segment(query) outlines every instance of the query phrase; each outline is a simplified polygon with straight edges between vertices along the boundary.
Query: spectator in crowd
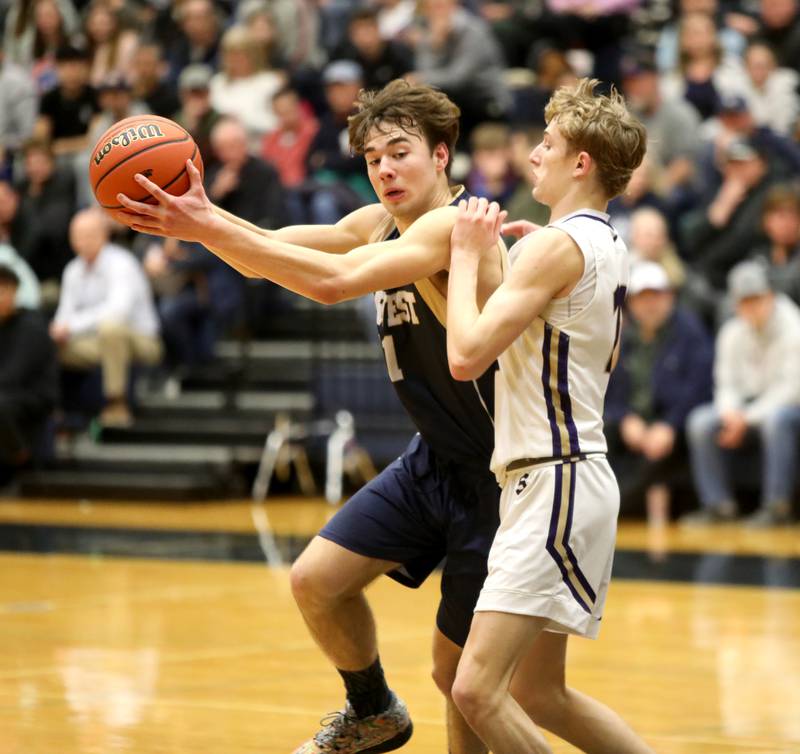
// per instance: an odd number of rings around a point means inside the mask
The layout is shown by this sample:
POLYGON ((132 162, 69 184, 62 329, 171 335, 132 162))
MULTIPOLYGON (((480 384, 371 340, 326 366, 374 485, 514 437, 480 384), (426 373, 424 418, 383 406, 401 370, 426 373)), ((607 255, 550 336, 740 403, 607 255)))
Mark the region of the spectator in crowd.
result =
POLYGON ((186 0, 176 7, 175 12, 179 26, 179 32, 176 39, 167 46, 170 75, 171 80, 176 80, 185 67, 194 63, 202 63, 216 68, 219 44, 223 22, 220 12, 212 0, 186 0))
POLYGON ((214 71, 206 64, 193 64, 188 66, 181 72, 178 83, 181 106, 175 115, 175 120, 185 128, 192 136, 197 145, 206 168, 209 168, 214 158, 211 146, 211 132, 222 116, 212 106, 210 96, 210 82, 214 71))
POLYGON ((465 181, 465 186, 470 193, 487 198, 491 201, 496 201, 504 207, 515 191, 519 183, 519 178, 512 165, 510 129, 506 125, 498 123, 486 123, 478 126, 472 131, 471 139, 472 167, 465 181))
POLYGON ((755 256, 762 259, 767 266, 772 289, 777 293, 783 293, 790 297, 796 304, 800 305, 800 191, 796 186, 779 185, 772 188, 767 195, 762 212, 762 226, 768 242, 755 250, 755 256))
POLYGON ((550 19, 540 19, 555 26, 555 37, 563 49, 580 49, 589 53, 591 75, 608 84, 619 86, 619 66, 624 38, 630 32, 630 15, 642 4, 640 0, 601 0, 588 4, 580 0, 546 0, 545 4, 551 15, 550 19))
POLYGON ((58 346, 60 362, 71 369, 86 370, 101 366, 104 396, 106 403, 100 418, 104 425, 125 426, 132 421, 127 399, 127 385, 130 364, 154 365, 160 361, 162 353, 158 320, 147 278, 137 260, 128 250, 110 243, 108 221, 101 210, 92 208, 77 212, 70 225, 70 241, 77 256, 67 266, 64 272, 59 305, 50 327, 51 337, 58 346))
POLYGON ((28 70, 22 66, 7 60, 4 52, 0 47, 0 178, 12 178, 13 154, 31 137, 36 120, 39 104, 33 80, 28 70))
POLYGON ((717 38, 723 55, 741 57, 746 44, 745 33, 752 33, 756 27, 752 17, 735 14, 736 23, 727 3, 722 4, 717 0, 680 0, 677 4, 677 19, 666 24, 660 31, 655 52, 659 72, 668 73, 678 67, 680 54, 679 50, 680 22, 689 13, 705 13, 713 19, 717 32, 717 38))
POLYGON ((288 69, 289 65, 283 53, 280 35, 275 16, 268 2, 264 0, 246 0, 237 6, 237 23, 244 27, 263 52, 264 64, 269 69, 288 69))
POLYGON ((712 117, 716 112, 720 95, 738 94, 746 77, 739 57, 724 54, 717 36, 717 30, 712 16, 700 11, 681 15, 679 37, 679 64, 677 69, 662 77, 663 92, 666 97, 683 97, 692 105, 703 120, 712 117))
MULTIPOLYGON (((635 112, 647 129, 648 137, 648 157, 662 167, 661 190, 668 195, 681 190, 685 191, 693 178, 698 142, 698 133, 700 118, 695 109, 682 97, 664 97, 654 60, 650 56, 641 55, 624 57, 621 66, 623 90, 629 107, 635 112)), ((675 201, 681 202, 676 196, 675 201)))
POLYGON ((262 143, 261 156, 278 171, 281 184, 286 190, 285 198, 291 225, 305 223, 305 211, 301 188, 307 176, 307 158, 310 147, 319 129, 319 122, 300 99, 298 92, 290 87, 284 87, 273 95, 273 106, 278 122, 277 128, 265 136, 262 143))
POLYGON ((790 68, 796 71, 800 71, 800 5, 797 0, 760 0, 758 21, 759 25, 757 33, 758 37, 764 40, 775 53, 779 66, 790 68))
POLYGON ((288 81, 284 71, 264 69, 264 51, 258 42, 244 26, 235 26, 228 29, 223 36, 220 47, 222 62, 220 71, 213 76, 210 85, 211 104, 217 112, 238 118, 247 129, 251 136, 259 138, 276 127, 276 119, 272 107, 272 95, 288 81))
MULTIPOLYGON (((198 244, 178 244, 168 240, 152 242, 146 253, 145 268, 162 293, 159 306, 170 369, 207 362, 212 358, 214 341, 230 329, 241 315, 246 281, 238 272, 207 252, 198 244), (177 289, 168 292, 163 289, 165 283, 175 286, 176 278, 180 278, 177 289)), ((208 195, 217 206, 261 227, 273 228, 285 225, 287 221, 282 188, 275 170, 262 160, 249 154, 247 132, 238 121, 224 118, 212 130, 212 144, 217 162, 207 171, 205 180, 208 195)))
POLYGON ((753 41, 748 45, 744 59, 747 73, 746 87, 743 94, 757 126, 766 126, 776 133, 786 136, 791 134, 800 112, 800 97, 797 90, 800 79, 797 71, 787 68, 778 68, 774 51, 763 41, 753 41))
POLYGON ((24 238, 16 248, 31 266, 42 286, 43 307, 51 313, 58 299, 59 282, 65 267, 71 258, 68 236, 69 223, 75 208, 75 185, 74 176, 70 168, 58 166, 49 144, 41 141, 30 141, 24 148, 24 178, 20 184, 21 216, 29 219, 33 224, 25 230, 24 238))
POLYGON ((459 0, 422 0, 421 15, 425 22, 415 49, 414 69, 410 80, 435 86, 444 91, 461 109, 461 137, 465 141, 475 126, 484 121, 502 119, 510 109, 511 99, 503 77, 505 62, 499 46, 486 22, 460 6, 459 0))
POLYGON ((268 228, 281 227, 286 224, 285 208, 281 184, 275 169, 260 158, 250 154, 248 148, 248 135, 244 125, 234 118, 223 118, 215 126, 211 134, 211 142, 216 160, 206 173, 206 181, 209 196, 215 204, 261 227, 268 228))
POLYGON ((411 49, 401 41, 382 38, 379 27, 377 8, 357 8, 350 16, 347 28, 347 40, 334 57, 341 59, 352 59, 360 65, 364 73, 364 86, 368 89, 381 89, 393 79, 400 78, 413 68, 413 54, 411 49))
POLYGON ((41 97, 40 112, 34 132, 37 138, 51 141, 56 155, 60 156, 71 157, 88 147, 87 136, 92 119, 99 109, 94 89, 89 85, 89 60, 86 52, 74 47, 63 47, 55 54, 58 74, 58 86, 41 97))
POLYGON ((164 59, 162 47, 154 42, 140 42, 133 57, 130 80, 134 98, 146 104, 149 112, 164 117, 173 118, 180 108, 181 104, 177 94, 175 83, 167 80, 167 65, 164 59))
POLYGON ((619 361, 611 376, 606 397, 606 432, 609 439, 610 459, 621 485, 621 514, 638 514, 645 508, 649 521, 664 521, 668 516, 670 495, 669 485, 675 481, 688 460, 683 427, 690 410, 711 398, 712 343, 709 335, 695 314, 676 303, 675 290, 664 268, 652 261, 635 262, 631 270, 627 302, 628 323, 624 329, 619 361))
POLYGON ((5 179, 0 179, 0 241, 14 247, 24 257, 31 242, 31 238, 35 230, 34 218, 30 214, 21 204, 19 193, 15 186, 9 181, 5 179))
POLYGON ((666 218, 658 209, 651 207, 643 207, 633 212, 630 219, 629 248, 633 262, 646 261, 658 263, 665 271, 672 289, 679 289, 686 280, 686 274, 685 265, 678 255, 669 235, 669 230, 666 218))
POLYGON ((608 209, 611 222, 626 244, 630 244, 630 224, 632 214, 638 209, 644 207, 652 207, 667 215, 667 206, 658 191, 660 184, 660 166, 646 154, 642 162, 632 175, 625 192, 609 202, 608 209))
POLYGON ((381 35, 385 40, 398 39, 403 40, 407 39, 412 28, 417 7, 417 0, 375 0, 374 4, 377 8, 377 19, 381 35))
POLYGON ((532 68, 530 61, 531 46, 536 44, 543 37, 548 39, 549 35, 544 22, 546 9, 543 4, 520 3, 515 0, 489 0, 478 4, 477 11, 490 26, 493 35, 498 40, 506 61, 509 67, 518 69, 527 67, 532 68))
POLYGON ((319 129, 319 122, 304 104, 296 90, 288 86, 281 89, 273 95, 273 107, 277 120, 277 127, 263 138, 261 154, 263 158, 277 169, 283 186, 287 188, 295 188, 303 182, 307 173, 306 162, 309 149, 319 129))
POLYGON ((512 87, 513 102, 511 119, 514 124, 527 124, 543 129, 545 125, 544 108, 554 92, 559 86, 569 84, 576 79, 574 71, 565 51, 548 41, 542 40, 533 45, 528 56, 528 65, 534 74, 531 81, 512 87))
POLYGON ((765 266, 758 261, 746 260, 732 269, 728 278, 728 292, 736 306, 736 315, 722 326, 717 337, 714 370, 714 402, 693 410, 686 423, 693 476, 702 506, 701 510, 685 517, 686 524, 733 520, 738 513, 729 466, 735 451, 747 449, 748 441, 757 438, 760 442, 762 458, 761 505, 749 522, 755 525, 783 523, 790 519, 797 452, 797 437, 800 432, 800 310, 788 297, 771 291, 765 266))
POLYGON ((90 70, 90 83, 97 88, 102 82, 110 77, 119 76, 129 77, 138 43, 138 34, 131 29, 124 28, 120 18, 120 9, 112 4, 111 0, 92 0, 87 9, 84 27, 91 61, 90 70))
POLYGON ((15 274, 18 281, 18 288, 16 294, 16 308, 35 310, 39 309, 41 301, 41 295, 39 283, 32 269, 22 257, 18 254, 14 248, 7 243, 0 241, 0 267, 10 268, 15 274))
POLYGON ((755 246, 763 242, 763 232, 760 226, 760 218, 765 197, 776 179, 770 172, 766 159, 756 146, 744 140, 733 140, 727 146, 723 159, 723 182, 712 202, 684 216, 681 221, 682 247, 693 268, 718 291, 724 290, 727 274, 736 263, 747 257, 755 246))
POLYGON ((308 167, 309 179, 304 187, 308 204, 308 221, 317 224, 334 224, 346 214, 375 199, 366 174, 364 159, 354 156, 350 151, 347 127, 348 117, 352 114, 356 97, 363 85, 363 73, 359 65, 353 61, 341 60, 330 63, 324 70, 322 78, 325 88, 325 97, 329 109, 320 120, 320 127, 309 149, 308 156, 308 167))
POLYGON ((0 362, 0 485, 7 483, 12 477, 15 469, 29 460, 42 433, 46 419, 55 406, 57 395, 58 375, 54 349, 48 337, 45 323, 37 312, 18 308, 16 303, 19 280, 13 269, 0 264, 0 353, 4 354, 0 362))
POLYGON ((275 29, 274 38, 277 45, 275 52, 278 59, 294 73, 304 69, 316 69, 321 67, 325 59, 325 53, 320 43, 320 21, 317 3, 313 0, 245 0, 237 7, 237 20, 245 25, 259 38, 264 39, 264 27, 268 24, 275 29))
POLYGON ((698 191, 701 201, 710 202, 719 188, 721 181, 720 165, 724 164, 724 153, 731 141, 745 139, 752 143, 765 157, 769 165, 769 170, 777 179, 790 180, 800 173, 800 146, 789 137, 777 133, 768 125, 758 125, 754 116, 751 112, 743 95, 721 96, 718 107, 716 129, 709 128, 710 134, 706 143, 701 143, 698 160, 698 191))
POLYGON ((54 30, 63 27, 63 33, 67 39, 72 38, 79 31, 80 23, 78 14, 71 0, 14 0, 9 6, 5 21, 4 34, 2 47, 9 60, 28 69, 32 68, 35 60, 55 37, 54 30))

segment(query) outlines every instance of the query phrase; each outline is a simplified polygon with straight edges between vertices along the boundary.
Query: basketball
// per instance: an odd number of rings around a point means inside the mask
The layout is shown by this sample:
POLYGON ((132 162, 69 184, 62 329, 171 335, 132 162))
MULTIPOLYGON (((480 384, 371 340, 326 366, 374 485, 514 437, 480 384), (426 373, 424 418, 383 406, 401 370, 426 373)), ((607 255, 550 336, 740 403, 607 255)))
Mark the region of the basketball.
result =
POLYGON ((123 208, 116 195, 122 193, 137 201, 155 203, 155 199, 133 179, 140 172, 169 194, 178 195, 185 193, 189 186, 189 179, 186 169, 186 160, 190 158, 203 176, 203 164, 199 149, 190 134, 181 126, 169 119, 154 115, 139 115, 120 120, 109 128, 99 139, 90 153, 89 176, 93 192, 99 204, 112 213, 123 208))

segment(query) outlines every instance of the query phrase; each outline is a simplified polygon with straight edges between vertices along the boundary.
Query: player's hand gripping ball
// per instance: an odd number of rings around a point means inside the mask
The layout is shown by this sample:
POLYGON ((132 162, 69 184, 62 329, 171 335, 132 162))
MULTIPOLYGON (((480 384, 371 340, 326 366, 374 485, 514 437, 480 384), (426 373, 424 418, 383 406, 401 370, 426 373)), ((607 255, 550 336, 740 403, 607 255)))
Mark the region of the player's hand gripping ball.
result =
POLYGON ((111 126, 100 138, 91 152, 89 166, 90 183, 98 203, 112 215, 123 208, 116 195, 122 193, 137 201, 155 204, 156 200, 133 179, 140 172, 169 194, 180 195, 186 192, 190 185, 185 163, 189 158, 203 176, 203 163, 198 147, 189 133, 174 121, 156 115, 140 115, 124 119, 111 126))

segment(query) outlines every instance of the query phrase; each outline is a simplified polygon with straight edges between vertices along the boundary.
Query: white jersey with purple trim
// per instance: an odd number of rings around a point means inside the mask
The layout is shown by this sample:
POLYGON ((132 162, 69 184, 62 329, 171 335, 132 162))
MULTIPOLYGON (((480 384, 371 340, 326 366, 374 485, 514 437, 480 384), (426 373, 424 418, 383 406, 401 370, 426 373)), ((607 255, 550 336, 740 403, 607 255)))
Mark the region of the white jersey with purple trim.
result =
MULTIPOLYGON (((628 280, 628 259, 626 246, 609 223, 608 214, 583 208, 548 225, 561 230, 572 238, 583 254, 585 263, 583 275, 569 296, 553 300, 499 358, 500 368, 495 377, 495 447, 491 467, 502 485, 508 464, 521 459, 565 458, 583 453, 605 453, 607 448, 603 430, 603 406, 610 372, 612 353, 619 338, 622 311, 628 280)), ((527 241, 524 237, 510 249, 509 258, 512 267, 527 241)))

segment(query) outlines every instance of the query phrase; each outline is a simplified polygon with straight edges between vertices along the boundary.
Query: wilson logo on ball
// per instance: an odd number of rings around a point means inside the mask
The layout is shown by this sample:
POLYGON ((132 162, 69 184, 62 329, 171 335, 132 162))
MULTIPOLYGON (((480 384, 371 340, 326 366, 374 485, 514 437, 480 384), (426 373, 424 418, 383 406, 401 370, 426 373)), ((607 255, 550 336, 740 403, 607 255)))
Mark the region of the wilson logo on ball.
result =
POLYGON ((159 125, 154 123, 147 123, 134 128, 129 128, 121 132, 108 141, 103 144, 102 148, 98 150, 94 157, 94 161, 95 165, 100 165, 104 158, 115 146, 127 147, 134 142, 144 140, 165 136, 159 125))

